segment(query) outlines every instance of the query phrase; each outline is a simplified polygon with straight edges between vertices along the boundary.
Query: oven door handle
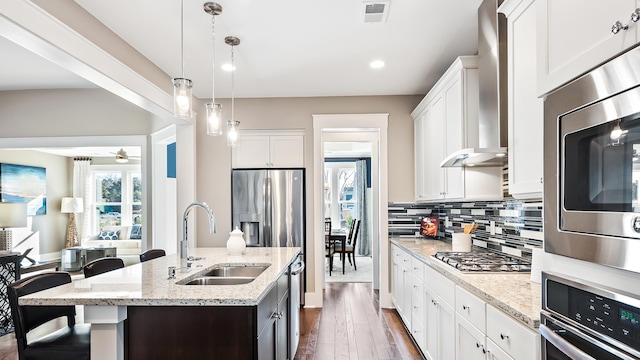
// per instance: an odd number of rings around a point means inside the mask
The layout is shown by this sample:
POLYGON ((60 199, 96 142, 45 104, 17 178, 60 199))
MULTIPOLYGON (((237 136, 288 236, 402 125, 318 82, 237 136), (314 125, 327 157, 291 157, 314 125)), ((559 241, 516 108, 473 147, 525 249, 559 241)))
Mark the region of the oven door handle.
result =
POLYGON ((595 360, 595 359, 565 340, 544 324, 539 324, 539 330, 542 337, 543 337, 559 350, 566 355, 575 360, 595 360))

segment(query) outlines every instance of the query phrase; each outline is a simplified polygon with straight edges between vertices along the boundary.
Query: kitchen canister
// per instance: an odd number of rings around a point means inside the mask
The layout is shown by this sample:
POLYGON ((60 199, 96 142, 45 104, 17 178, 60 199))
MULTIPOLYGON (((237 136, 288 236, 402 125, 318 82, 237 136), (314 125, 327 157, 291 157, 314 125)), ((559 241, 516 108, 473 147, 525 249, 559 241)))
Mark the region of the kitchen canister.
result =
POLYGON ((471 238, 471 234, 465 233, 452 233, 452 251, 457 252, 470 252, 472 243, 471 238))
POLYGON ((226 244, 228 250, 230 255, 242 255, 246 247, 246 243, 243 236, 244 233, 236 226, 234 230, 230 232, 230 236, 226 244))

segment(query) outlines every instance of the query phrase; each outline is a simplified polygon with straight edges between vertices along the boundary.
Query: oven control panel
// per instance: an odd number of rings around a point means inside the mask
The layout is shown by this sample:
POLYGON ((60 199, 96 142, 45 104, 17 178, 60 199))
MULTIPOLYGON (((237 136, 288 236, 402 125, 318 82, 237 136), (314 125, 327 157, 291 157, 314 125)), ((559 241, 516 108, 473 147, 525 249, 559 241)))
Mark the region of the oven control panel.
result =
POLYGON ((548 309, 560 314, 598 333, 617 340, 636 350, 640 350, 640 308, 635 307, 610 298, 548 279, 546 283, 547 289, 546 305, 548 309))

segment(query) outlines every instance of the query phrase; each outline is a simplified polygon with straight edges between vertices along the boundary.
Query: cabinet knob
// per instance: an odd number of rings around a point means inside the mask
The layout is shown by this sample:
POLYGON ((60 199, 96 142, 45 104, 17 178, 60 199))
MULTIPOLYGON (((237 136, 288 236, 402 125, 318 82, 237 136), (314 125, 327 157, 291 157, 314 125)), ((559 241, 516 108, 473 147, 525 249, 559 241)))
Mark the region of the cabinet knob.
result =
POLYGON ((634 12, 631 15, 631 20, 634 22, 638 22, 640 19, 640 8, 636 8, 634 12))
POLYGON ((438 304, 438 302, 434 299, 433 298, 432 302, 434 306, 437 306, 438 304))
POLYGON ((543 183, 543 179, 541 176, 540 181, 541 185, 543 183))
POLYGON ((470 307, 465 305, 462 305, 463 310, 470 310, 470 307))
POLYGON ((622 30, 627 30, 629 26, 627 25, 623 25, 620 21, 616 21, 613 25, 611 29, 611 30, 613 34, 617 34, 622 30))
POLYGON ((281 319, 283 317, 283 313, 281 312, 276 312, 278 313, 273 313, 272 317, 276 319, 281 319))
POLYGON ((476 347, 479 348, 480 348, 480 343, 478 342, 476 342, 476 347))
POLYGON ((500 333, 500 337, 503 341, 504 340, 509 338, 509 336, 503 333, 500 333))

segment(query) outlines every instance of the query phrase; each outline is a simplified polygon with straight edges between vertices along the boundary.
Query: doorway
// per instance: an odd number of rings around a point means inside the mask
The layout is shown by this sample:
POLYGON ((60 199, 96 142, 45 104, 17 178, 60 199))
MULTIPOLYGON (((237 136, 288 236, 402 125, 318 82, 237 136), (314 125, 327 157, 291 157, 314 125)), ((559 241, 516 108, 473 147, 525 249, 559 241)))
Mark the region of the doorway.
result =
POLYGON ((325 283, 324 268, 325 261, 324 254, 324 222, 319 220, 324 219, 324 149, 326 143, 337 142, 360 142, 371 143, 372 150, 371 157, 372 210, 371 223, 372 276, 373 288, 379 289, 381 304, 385 308, 391 305, 389 290, 388 267, 387 208, 387 136, 388 114, 351 114, 343 115, 313 115, 314 141, 314 176, 313 180, 314 252, 314 271, 313 275, 314 289, 307 293, 306 301, 309 306, 322 307, 322 295, 325 283))

